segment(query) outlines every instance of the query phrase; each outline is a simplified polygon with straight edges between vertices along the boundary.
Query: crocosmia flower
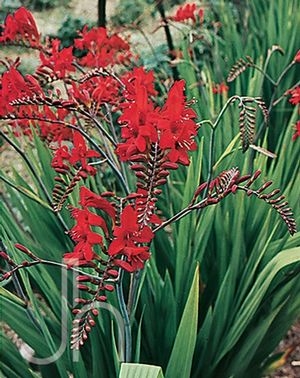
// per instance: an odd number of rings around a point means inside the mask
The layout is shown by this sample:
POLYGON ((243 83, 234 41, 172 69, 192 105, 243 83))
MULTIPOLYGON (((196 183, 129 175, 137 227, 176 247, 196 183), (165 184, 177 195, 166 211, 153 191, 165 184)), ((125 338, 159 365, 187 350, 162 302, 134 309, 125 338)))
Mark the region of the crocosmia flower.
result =
POLYGON ((288 93, 292 96, 291 97, 289 100, 290 103, 294 105, 296 105, 300 103, 300 86, 299 86, 294 89, 293 89, 288 93))
POLYGON ((7 42, 20 42, 29 43, 31 46, 36 47, 40 45, 40 35, 37 28, 35 21, 30 11, 23 7, 21 7, 12 14, 8 14, 5 20, 3 27, 3 31, 0 37, 0 43, 7 42))
POLYGON ((146 225, 139 224, 137 211, 130 204, 123 209, 120 219, 121 221, 120 226, 114 228, 114 239, 111 243, 108 249, 108 254, 111 256, 116 256, 121 255, 126 256, 126 261, 116 259, 117 264, 126 270, 130 272, 143 268, 145 260, 149 259, 150 255, 148 246, 143 246, 142 243, 150 243, 154 235, 151 229, 146 225))

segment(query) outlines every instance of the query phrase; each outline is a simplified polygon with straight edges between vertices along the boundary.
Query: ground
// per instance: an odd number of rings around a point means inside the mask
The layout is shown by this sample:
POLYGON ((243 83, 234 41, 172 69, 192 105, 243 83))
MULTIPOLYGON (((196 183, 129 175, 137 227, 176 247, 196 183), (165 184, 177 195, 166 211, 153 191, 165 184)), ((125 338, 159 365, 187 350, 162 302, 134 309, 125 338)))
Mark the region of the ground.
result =
POLYGON ((283 365, 270 375, 269 374, 268 378, 300 378, 300 318, 291 328, 284 339, 280 343, 277 350, 278 352, 291 350, 287 357, 286 361, 283 361, 283 365))

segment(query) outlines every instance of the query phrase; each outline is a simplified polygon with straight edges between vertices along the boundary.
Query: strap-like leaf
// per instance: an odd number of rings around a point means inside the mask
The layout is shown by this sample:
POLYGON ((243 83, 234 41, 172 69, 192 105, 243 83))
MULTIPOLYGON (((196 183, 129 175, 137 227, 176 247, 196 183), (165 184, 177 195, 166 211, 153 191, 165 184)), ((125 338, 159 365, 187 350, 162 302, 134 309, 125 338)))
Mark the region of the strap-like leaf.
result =
POLYGON ((139 364, 131 363, 122 363, 119 378, 138 378, 142 377, 153 378, 164 378, 163 373, 161 367, 152 365, 139 364))
POLYGON ((198 314, 199 296, 199 266, 197 266, 191 288, 181 320, 178 330, 174 345, 165 374, 166 378, 172 378, 180 376, 183 377, 190 377, 193 357, 197 335, 198 314))

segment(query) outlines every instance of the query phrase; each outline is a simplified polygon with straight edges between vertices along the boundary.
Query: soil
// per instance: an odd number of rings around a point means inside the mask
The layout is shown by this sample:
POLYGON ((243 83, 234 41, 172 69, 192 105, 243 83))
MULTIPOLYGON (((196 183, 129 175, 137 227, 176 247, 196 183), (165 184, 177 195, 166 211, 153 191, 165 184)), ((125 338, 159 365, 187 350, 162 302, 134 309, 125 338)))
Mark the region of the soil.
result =
POLYGON ((286 353, 281 362, 282 366, 278 367, 273 373, 264 378, 300 378, 300 317, 290 329, 286 336, 280 343, 276 351, 274 352, 281 352, 286 353))

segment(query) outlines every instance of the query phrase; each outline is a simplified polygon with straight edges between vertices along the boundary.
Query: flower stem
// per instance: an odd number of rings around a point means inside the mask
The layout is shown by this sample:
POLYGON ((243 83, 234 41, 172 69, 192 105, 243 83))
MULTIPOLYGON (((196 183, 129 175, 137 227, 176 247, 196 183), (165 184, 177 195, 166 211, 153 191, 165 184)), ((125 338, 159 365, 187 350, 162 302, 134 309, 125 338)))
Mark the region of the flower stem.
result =
POLYGON ((142 275, 142 270, 139 270, 135 272, 134 273, 131 277, 129 292, 128 296, 127 309, 130 318, 131 317, 132 319, 132 313, 133 315, 136 306, 136 302, 137 298, 138 290, 140 283, 142 275))
MULTIPOLYGON (((19 264, 14 266, 9 272, 12 275, 18 271, 22 269, 29 268, 36 265, 40 264, 44 265, 53 266, 69 271, 75 272, 81 275, 84 275, 89 277, 93 279, 99 279, 99 277, 97 274, 96 276, 76 268, 67 265, 59 262, 37 258, 33 261, 28 261, 27 260, 25 264, 19 264)), ((107 282, 113 282, 116 280, 111 280, 107 279, 107 282)), ((0 242, 1 243, 1 239, 0 242)), ((1 244, 0 245, 1 248, 1 244)))
MULTIPOLYGON (((40 331, 41 329, 40 325, 36 319, 34 314, 30 307, 29 308, 29 303, 28 299, 25 294, 18 278, 16 274, 12 276, 12 281, 15 288, 16 292, 18 295, 24 302, 27 314, 29 318, 35 327, 40 331)), ((4 244, 2 240, 0 238, 0 250, 1 250, 7 254, 8 253, 4 244)))
POLYGON ((125 361, 123 362, 129 362, 131 361, 132 349, 132 338, 130 321, 129 316, 124 297, 123 287, 122 284, 123 272, 121 272, 120 275, 120 279, 117 284, 116 287, 116 292, 119 306, 122 318, 123 318, 125 331, 125 361))

